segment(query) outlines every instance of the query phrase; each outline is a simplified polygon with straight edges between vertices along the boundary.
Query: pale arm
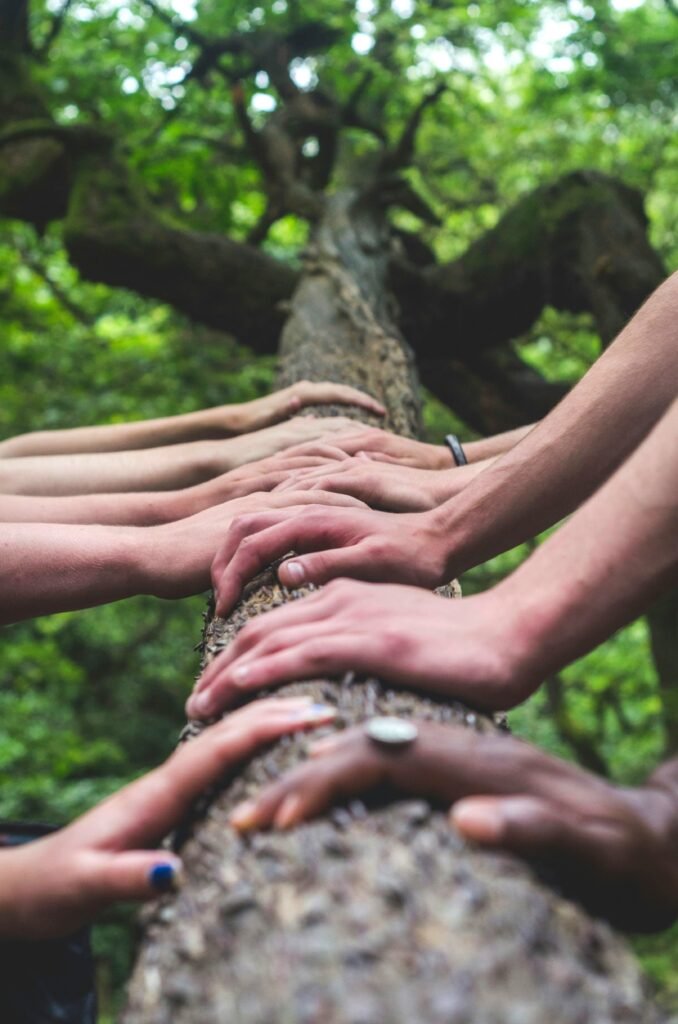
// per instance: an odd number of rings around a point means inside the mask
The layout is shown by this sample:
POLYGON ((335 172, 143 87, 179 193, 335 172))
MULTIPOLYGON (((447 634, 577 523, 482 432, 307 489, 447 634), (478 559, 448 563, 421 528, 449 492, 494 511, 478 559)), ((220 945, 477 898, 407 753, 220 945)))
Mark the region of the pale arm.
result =
POLYGON ((448 570, 456 574, 532 537, 573 511, 601 485, 653 428, 678 393, 678 274, 674 274, 656 291, 610 347, 562 402, 503 458, 497 460, 489 471, 479 476, 462 494, 433 514, 439 516, 438 525, 448 545, 448 570))
POLYGON ((342 452, 327 445, 317 444, 314 455, 306 455, 293 447, 268 458, 244 465, 200 484, 178 490, 125 492, 52 496, 5 494, 0 493, 0 523, 48 523, 135 526, 155 526, 191 516, 214 506, 258 492, 269 492, 301 468, 338 465, 341 459, 349 459, 342 452))
POLYGON ((55 496, 133 491, 173 490, 192 486, 250 462, 265 458, 288 447, 324 437, 345 429, 351 422, 343 417, 318 418, 303 416, 245 435, 221 441, 202 441, 140 450, 62 455, 20 457, 0 460, 0 493, 11 494, 55 496))
POLYGON ((223 439, 239 434, 259 430, 294 415, 306 405, 331 403, 356 406, 382 416, 384 408, 370 396, 358 390, 341 384, 303 381, 284 389, 248 403, 225 405, 174 416, 124 423, 28 433, 0 442, 0 457, 9 457, 122 451, 151 448, 201 440, 223 439))
POLYGON ((470 464, 474 464, 481 461, 487 460, 506 453, 526 437, 529 432, 534 428, 535 424, 529 424, 497 435, 468 442, 464 442, 463 449, 470 464))
MULTIPOLYGON (((257 493, 217 506, 176 522, 147 528, 43 523, 6 523, 0 525, 0 625, 35 616, 99 605, 139 594, 146 594, 164 598, 181 598, 208 588, 210 580, 210 565, 217 549, 234 516, 253 508, 297 507, 308 500, 307 495, 292 493, 283 495, 257 493)), ((326 495, 324 501, 337 504, 356 504, 355 499, 341 495, 326 495)))
MULTIPOLYGON (((460 602, 451 602, 423 591, 395 586, 370 586, 347 580, 335 580, 318 593, 271 612, 242 629, 233 643, 208 666, 188 704, 189 715, 210 715, 248 690, 272 686, 293 679, 337 675, 350 670, 462 699, 489 709, 508 709, 526 699, 551 674, 581 656, 645 610, 657 596, 678 580, 678 399, 646 439, 610 480, 522 565, 496 587, 460 602)), ((213 568, 220 611, 224 591, 218 555, 213 568)), ((294 566, 304 558, 295 556, 286 565, 285 578, 294 581, 294 566)), ((408 558, 403 534, 401 528, 401 561, 408 558)), ((226 605, 231 602, 233 579, 228 578, 226 605)), ((289 534, 280 545, 283 553, 291 548, 289 534)))

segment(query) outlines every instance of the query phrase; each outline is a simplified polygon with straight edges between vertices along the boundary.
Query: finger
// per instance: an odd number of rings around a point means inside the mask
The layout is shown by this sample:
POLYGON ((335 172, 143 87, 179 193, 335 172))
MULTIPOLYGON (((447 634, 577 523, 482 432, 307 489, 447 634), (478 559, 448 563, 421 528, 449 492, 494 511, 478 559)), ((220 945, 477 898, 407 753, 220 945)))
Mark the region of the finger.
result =
POLYGON ((234 703, 241 702, 246 691, 252 687, 252 678, 247 667, 282 650, 294 648, 318 636, 318 618, 322 622, 323 616, 316 616, 316 621, 306 621, 290 628, 277 629, 272 633, 261 636, 247 648, 241 650, 231 660, 221 659, 221 663, 207 676, 198 681, 186 705, 186 716, 200 718, 209 717, 234 703), (206 699, 201 696, 206 693, 210 694, 206 699))
POLYGON ((512 796, 503 798, 481 797, 468 798, 459 802, 451 811, 451 821, 466 837, 483 844, 503 847, 524 856, 542 856, 555 855, 560 862, 569 861, 609 875, 618 873, 626 866, 628 845, 620 822, 590 817, 585 812, 577 813, 571 808, 547 799, 528 796, 512 796))
POLYGON ((190 700, 190 715, 197 718, 208 718, 218 713, 236 693, 281 685, 286 682, 336 675, 355 666, 360 640, 353 636, 318 635, 317 631, 311 631, 310 636, 291 649, 285 649, 254 659, 247 657, 234 663, 215 679, 213 683, 190 700))
POLYGON ((352 495, 330 491, 325 491, 315 488, 312 493, 306 490, 299 489, 296 493, 292 490, 286 493, 284 497, 279 494, 269 496, 269 501, 273 507, 286 507, 292 504, 300 505, 321 504, 328 506, 345 507, 366 507, 365 503, 352 495))
POLYGON ((319 403, 334 403, 354 405, 383 416, 386 412, 384 406, 371 396, 358 389, 345 385, 324 382, 320 383, 310 383, 306 385, 307 390, 302 392, 301 399, 303 405, 319 403))
MULTIPOLYGON (((336 543, 336 536, 349 520, 339 519, 326 508, 309 505, 304 510, 299 506, 291 506, 272 514, 268 521, 264 516, 240 517, 231 524, 224 546, 212 564, 212 580, 217 595, 216 610, 218 615, 223 615, 239 598, 246 583, 273 562, 291 550, 304 552, 336 543)), ((286 579, 279 577, 284 584, 292 587, 301 585, 292 579, 295 569, 286 579)))
POLYGON ((400 457, 377 451, 357 451, 355 457, 376 462, 403 465, 411 465, 411 459, 404 455, 400 457))
POLYGON ((335 803, 373 788, 385 778, 384 762, 367 748, 357 730, 350 730, 342 736, 341 743, 335 746, 333 754, 324 759, 305 763, 265 789, 258 797, 235 808, 230 819, 232 825, 241 832, 274 824, 280 828, 287 828, 318 815, 335 803))
MULTIPOLYGON (((357 543, 347 547, 315 552, 311 554, 295 556, 283 562, 278 569, 278 578, 283 585, 292 589, 308 583, 321 584, 336 578, 343 577, 364 580, 383 579, 378 570, 384 566, 376 566, 370 554, 370 546, 365 543, 357 543)), ((290 546, 300 550, 299 544, 290 546)))
POLYGON ((331 592, 324 590, 307 596, 302 599, 271 610, 258 616, 241 629, 232 643, 227 646, 205 669, 196 686, 194 692, 198 692, 210 684, 225 668, 260 644, 268 636, 301 624, 314 622, 327 617, 332 607, 331 592))
POLYGON ((282 735, 331 721, 336 711, 329 706, 316 704, 308 697, 256 701, 209 728, 197 739, 183 745, 161 766, 120 791, 79 820, 77 826, 79 841, 110 850, 122 850, 156 843, 183 817, 196 797, 233 765, 253 755, 257 748, 271 742, 282 735))
POLYGON ((94 904, 88 917, 95 916, 98 910, 110 903, 120 901, 141 901, 151 899, 178 887, 181 882, 183 873, 181 859, 165 851, 142 851, 116 853, 90 852, 86 857, 82 879, 82 894, 94 904))
POLYGON ((350 457, 336 443, 337 435, 332 435, 332 444, 319 441, 309 441, 294 445, 272 457, 276 462, 288 459, 291 460, 314 459, 332 461, 344 461, 350 457))
POLYGON ((216 615, 224 615, 239 598, 245 584, 266 566, 294 548, 295 540, 299 534, 299 523, 295 521, 299 508, 290 506, 268 513, 237 517, 229 526, 222 546, 215 557, 211 569, 212 584, 216 592, 216 615))

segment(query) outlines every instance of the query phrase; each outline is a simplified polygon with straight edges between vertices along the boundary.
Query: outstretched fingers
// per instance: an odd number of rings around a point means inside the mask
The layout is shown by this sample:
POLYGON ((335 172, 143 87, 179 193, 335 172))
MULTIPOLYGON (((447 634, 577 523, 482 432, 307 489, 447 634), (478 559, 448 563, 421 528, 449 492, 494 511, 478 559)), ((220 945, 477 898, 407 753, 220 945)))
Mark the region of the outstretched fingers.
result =
POLYGON ((162 838, 184 815, 193 801, 203 790, 236 764, 253 755, 257 749, 282 735, 331 721, 335 713, 332 707, 314 704, 307 696, 256 701, 209 728, 197 739, 183 745, 160 767, 123 789, 80 819, 72 828, 78 830, 78 839, 82 844, 104 850, 117 851, 150 845, 162 838))

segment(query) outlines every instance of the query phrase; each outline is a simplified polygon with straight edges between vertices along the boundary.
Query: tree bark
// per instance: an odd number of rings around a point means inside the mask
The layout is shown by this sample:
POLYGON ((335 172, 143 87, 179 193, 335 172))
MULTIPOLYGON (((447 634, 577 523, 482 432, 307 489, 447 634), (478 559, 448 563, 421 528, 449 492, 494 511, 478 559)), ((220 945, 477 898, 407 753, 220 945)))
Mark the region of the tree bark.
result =
MULTIPOLYGON (((288 833, 237 837, 226 822, 232 805, 304 757, 308 739, 296 735, 278 743, 209 795, 174 839, 186 866, 187 880, 178 895, 166 898, 146 916, 145 935, 131 986, 123 1024, 405 1024, 519 1021, 523 1024, 656 1021, 638 966, 620 937, 536 880, 531 870, 509 857, 479 852, 463 843, 448 825, 444 812, 421 801, 391 802, 384 793, 366 805, 359 801, 288 833)), ((315 237, 306 272, 295 294, 282 345, 284 382, 303 376, 336 379, 368 388, 388 403, 390 425, 407 433, 415 431, 418 415, 412 356, 393 326, 396 312, 384 286, 390 244, 380 213, 353 195, 330 200, 315 237)), ((338 705, 342 727, 382 713, 458 722, 481 731, 496 724, 454 702, 435 701, 350 674, 341 681, 318 680, 284 687, 287 693, 303 692, 338 705)), ((268 572, 250 585, 228 621, 208 617, 204 638, 204 659, 212 659, 248 619, 291 597, 268 572)), ((200 731, 192 722, 186 735, 200 731)))

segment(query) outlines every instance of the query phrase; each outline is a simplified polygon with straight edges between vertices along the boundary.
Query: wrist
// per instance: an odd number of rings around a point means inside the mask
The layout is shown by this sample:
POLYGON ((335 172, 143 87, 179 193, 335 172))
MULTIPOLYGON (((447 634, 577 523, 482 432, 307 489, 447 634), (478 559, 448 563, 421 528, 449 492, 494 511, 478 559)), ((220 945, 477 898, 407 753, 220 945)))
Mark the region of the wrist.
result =
POLYGON ((447 470, 454 466, 452 455, 447 445, 426 444, 426 457, 425 468, 437 470, 447 470))

